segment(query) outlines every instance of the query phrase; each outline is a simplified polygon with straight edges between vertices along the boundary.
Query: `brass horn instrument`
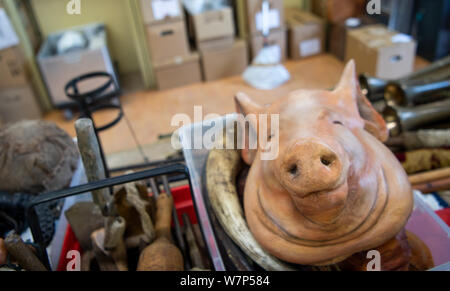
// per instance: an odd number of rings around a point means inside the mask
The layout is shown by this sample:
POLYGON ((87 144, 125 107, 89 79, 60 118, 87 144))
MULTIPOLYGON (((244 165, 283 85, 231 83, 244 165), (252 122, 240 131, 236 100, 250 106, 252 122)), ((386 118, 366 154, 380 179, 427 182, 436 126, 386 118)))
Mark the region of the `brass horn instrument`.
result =
POLYGON ((360 85, 363 92, 368 98, 372 102, 384 99, 384 88, 390 83, 396 83, 400 85, 425 83, 430 82, 435 82, 450 78, 450 55, 440 60, 431 64, 430 65, 407 76, 396 80, 387 80, 370 76, 367 74, 360 74, 359 79, 360 85))
POLYGON ((389 82, 383 79, 370 76, 367 74, 361 74, 359 77, 359 81, 363 94, 366 95, 371 102, 375 102, 383 99, 383 95, 384 89, 388 83, 389 82))
POLYGON ((446 80, 432 83, 415 85, 410 85, 403 83, 387 83, 384 93, 384 98, 388 105, 405 106, 427 103, 450 97, 450 80, 446 80))
POLYGON ((387 124, 391 137, 399 136, 402 132, 412 130, 441 121, 450 119, 450 99, 440 101, 410 108, 406 107, 391 105, 386 106, 386 107, 382 114, 387 124))

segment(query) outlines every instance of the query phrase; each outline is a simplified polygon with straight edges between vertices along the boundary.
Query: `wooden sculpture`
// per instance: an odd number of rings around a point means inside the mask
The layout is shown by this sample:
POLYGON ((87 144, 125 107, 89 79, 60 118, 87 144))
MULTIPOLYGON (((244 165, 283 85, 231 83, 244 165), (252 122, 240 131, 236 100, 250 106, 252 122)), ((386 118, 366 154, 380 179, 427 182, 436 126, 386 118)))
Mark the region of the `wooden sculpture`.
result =
MULTIPOLYGON (((283 262, 304 265, 324 266, 341 262, 355 254, 385 245, 392 246, 391 240, 401 233, 412 211, 413 197, 408 177, 398 161, 383 143, 388 137, 388 130, 384 121, 361 92, 355 73, 355 64, 350 60, 338 85, 333 91, 313 90, 303 90, 295 91, 267 106, 260 106, 243 93, 236 95, 237 111, 245 116, 252 114, 279 114, 279 130, 271 130, 263 135, 268 137, 264 142, 278 141, 278 154, 275 159, 263 160, 260 143, 256 150, 248 147, 248 141, 239 154, 246 164, 251 165, 246 182, 244 194, 245 225, 240 219, 242 212, 239 208, 235 191, 226 183, 227 179, 235 179, 237 151, 217 150, 211 152, 207 164, 207 186, 211 203, 224 229, 247 254, 265 269, 286 270, 293 268, 283 262)), ((250 126, 260 137, 263 129, 258 126, 258 120, 250 120, 250 126)), ((244 140, 248 139, 248 131, 244 132, 244 140)))

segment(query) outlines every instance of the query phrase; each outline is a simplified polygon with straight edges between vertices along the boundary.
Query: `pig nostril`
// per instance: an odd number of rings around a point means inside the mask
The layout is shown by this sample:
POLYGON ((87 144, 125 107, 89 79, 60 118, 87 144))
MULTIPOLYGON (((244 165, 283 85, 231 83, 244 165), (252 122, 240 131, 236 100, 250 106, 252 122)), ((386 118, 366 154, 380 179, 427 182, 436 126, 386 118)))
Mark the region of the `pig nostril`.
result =
POLYGON ((320 159, 321 163, 326 166, 329 166, 333 163, 334 159, 335 158, 331 157, 322 156, 320 159))
POLYGON ((292 176, 296 176, 298 173, 298 168, 296 164, 292 164, 289 168, 288 171, 292 176))

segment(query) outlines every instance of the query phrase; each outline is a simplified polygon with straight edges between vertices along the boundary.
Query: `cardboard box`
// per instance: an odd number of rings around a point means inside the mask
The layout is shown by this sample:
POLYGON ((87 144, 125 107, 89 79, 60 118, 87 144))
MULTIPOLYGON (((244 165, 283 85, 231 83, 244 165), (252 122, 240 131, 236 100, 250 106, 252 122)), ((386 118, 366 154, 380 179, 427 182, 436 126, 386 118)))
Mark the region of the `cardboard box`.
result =
POLYGON ((202 81, 202 77, 201 72, 199 55, 196 53, 192 54, 163 62, 158 62, 154 64, 154 70, 158 88, 162 90, 190 84, 200 82, 202 81))
POLYGON ((197 43, 197 51, 202 52, 206 50, 219 50, 223 49, 230 48, 234 45, 235 41, 235 40, 234 36, 231 36, 227 37, 217 39, 209 40, 208 40, 197 43))
MULTIPOLYGON (((93 41, 89 41, 90 46, 85 49, 73 51, 62 55, 55 54, 55 47, 63 32, 56 33, 49 36, 44 43, 37 57, 39 66, 48 91, 54 105, 59 107, 74 103, 66 95, 64 89, 67 83, 74 78, 84 74, 95 72, 106 72, 110 74, 118 81, 109 52, 106 41, 106 34, 104 24, 95 24, 86 26, 72 29, 83 32, 88 39, 93 41)), ((105 80, 100 77, 90 81, 82 82, 79 91, 84 92, 94 89, 104 84, 105 80)))
POLYGON ((353 59, 355 60, 358 73, 367 73, 376 77, 386 79, 395 79, 403 77, 413 72, 416 49, 416 42, 410 36, 393 31, 388 30, 386 26, 381 25, 371 25, 350 31, 348 34, 346 48, 346 61, 353 59))
POLYGON ((342 61, 344 61, 345 57, 346 47, 346 40, 348 32, 355 29, 368 25, 375 24, 375 20, 369 17, 360 17, 358 18, 350 18, 344 21, 341 21, 333 24, 329 24, 328 41, 328 51, 342 61))
POLYGON ((27 81, 24 65, 24 58, 19 46, 19 39, 9 18, 0 1, 0 88, 15 86, 25 85, 27 81))
MULTIPOLYGON (((281 61, 286 61, 286 49, 287 43, 286 36, 287 32, 286 29, 281 29, 279 30, 271 31, 268 37, 268 44, 271 46, 275 46, 280 56, 281 61)), ((256 56, 263 47, 264 43, 264 37, 260 34, 250 38, 250 43, 251 59, 255 58, 256 56)))
POLYGON ((334 23, 344 21, 348 18, 352 17, 356 17, 366 15, 366 0, 312 0, 312 12, 326 20, 327 22, 334 23))
POLYGON ((286 18, 288 25, 288 31, 289 57, 296 60, 322 53, 324 50, 325 44, 325 25, 324 21, 310 13, 295 9, 289 9, 286 13, 286 18))
POLYGON ((205 81, 211 81, 240 74, 245 70, 248 65, 247 44, 242 40, 238 40, 229 48, 225 48, 217 50, 206 50, 202 52, 202 66, 204 78, 205 81))
POLYGON ((180 0, 140 0, 141 11, 142 11, 143 22, 148 25, 152 25, 157 24, 184 20, 184 13, 181 5, 180 0))
MULTIPOLYGON (((263 23, 262 14, 262 6, 263 0, 245 0, 246 6, 248 30, 249 34, 254 35, 262 32, 262 21, 263 23)), ((270 30, 274 30, 281 29, 284 25, 284 5, 283 0, 269 0, 269 15, 268 19, 269 25, 270 30)))
POLYGON ((33 91, 29 85, 24 85, 24 86, 4 88, 5 89, 0 89, 0 117, 1 121, 5 123, 10 122, 16 122, 21 120, 30 119, 38 119, 42 117, 41 110, 37 102, 33 91))
POLYGON ((10 87, 15 86, 19 86, 27 84, 27 78, 24 63, 23 56, 18 46, 14 46, 0 51, 0 88, 10 87))
POLYGON ((190 54, 186 31, 185 24, 182 20, 176 22, 166 23, 157 25, 147 26, 147 33, 149 46, 152 59, 153 62, 160 62, 190 54))
POLYGON ((19 40, 18 36, 6 11, 4 8, 0 7, 0 50, 1 50, 19 45, 20 40, 19 40))
POLYGON ((192 28, 192 35, 195 40, 196 44, 198 44, 205 41, 230 37, 234 37, 235 31, 234 21, 233 17, 233 13, 231 7, 224 7, 217 10, 211 10, 196 14, 189 14, 189 21, 192 28))

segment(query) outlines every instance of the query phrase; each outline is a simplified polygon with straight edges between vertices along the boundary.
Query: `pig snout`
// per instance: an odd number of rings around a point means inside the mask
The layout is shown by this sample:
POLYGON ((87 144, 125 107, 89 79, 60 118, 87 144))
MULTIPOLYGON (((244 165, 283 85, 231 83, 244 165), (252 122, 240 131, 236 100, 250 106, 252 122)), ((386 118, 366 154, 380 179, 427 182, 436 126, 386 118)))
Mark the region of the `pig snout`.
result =
POLYGON ((304 142, 296 143, 288 149, 282 160, 281 179, 282 184, 292 195, 304 197, 310 194, 333 189, 339 186, 343 181, 345 174, 343 171, 343 163, 337 152, 333 150, 327 145, 323 143, 315 141, 308 141, 304 142))
POLYGON ((348 192, 347 178, 348 166, 348 161, 342 147, 338 145, 331 147, 325 143, 318 141, 305 141, 303 142, 297 142, 288 148, 282 160, 281 169, 281 183, 290 194, 297 209, 304 215, 313 221, 322 224, 332 223, 339 215, 344 208, 348 192))

